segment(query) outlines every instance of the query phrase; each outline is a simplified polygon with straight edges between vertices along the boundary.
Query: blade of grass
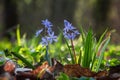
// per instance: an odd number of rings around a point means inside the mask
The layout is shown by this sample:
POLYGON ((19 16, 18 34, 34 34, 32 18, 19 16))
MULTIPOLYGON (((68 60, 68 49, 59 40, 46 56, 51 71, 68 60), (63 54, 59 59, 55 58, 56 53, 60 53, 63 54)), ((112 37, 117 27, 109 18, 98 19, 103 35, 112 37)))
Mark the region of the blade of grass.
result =
POLYGON ((80 27, 80 31, 82 36, 82 40, 84 44, 86 39, 85 37, 87 36, 85 36, 85 32, 84 32, 82 27, 80 27))
POLYGON ((18 46, 21 46, 21 42, 20 33, 20 25, 17 25, 17 28, 16 33, 18 46))
POLYGON ((100 38, 97 45, 97 50, 102 41, 104 37, 108 30, 106 29, 100 38))
POLYGON ((96 71, 97 73, 99 69, 104 55, 104 52, 110 40, 110 37, 107 37, 101 44, 101 45, 99 49, 100 49, 99 53, 100 55, 98 61, 98 63, 96 67, 96 71))
POLYGON ((89 31, 86 38, 85 42, 83 46, 85 47, 83 47, 84 49, 83 60, 82 64, 84 68, 85 67, 89 68, 90 67, 90 63, 92 59, 92 46, 93 38, 92 40, 93 36, 92 30, 89 30, 89 31))
POLYGON ((82 55, 82 51, 80 50, 78 61, 78 64, 81 64, 82 55))
MULTIPOLYGON (((85 32, 84 32, 82 27, 80 27, 81 36, 82 38, 82 42, 83 48, 84 48, 86 37, 85 32)), ((82 66, 85 65, 84 60, 84 50, 83 53, 81 56, 81 61, 82 63, 81 64, 82 66)))
POLYGON ((106 29, 102 35, 101 35, 96 47, 94 54, 93 52, 93 57, 91 65, 91 69, 95 69, 93 67, 95 60, 96 55, 98 51, 98 49, 104 37, 108 30, 106 29))
POLYGON ((12 54, 19 59, 29 67, 33 69, 35 69, 33 65, 23 57, 20 55, 14 52, 11 52, 11 54, 12 54))

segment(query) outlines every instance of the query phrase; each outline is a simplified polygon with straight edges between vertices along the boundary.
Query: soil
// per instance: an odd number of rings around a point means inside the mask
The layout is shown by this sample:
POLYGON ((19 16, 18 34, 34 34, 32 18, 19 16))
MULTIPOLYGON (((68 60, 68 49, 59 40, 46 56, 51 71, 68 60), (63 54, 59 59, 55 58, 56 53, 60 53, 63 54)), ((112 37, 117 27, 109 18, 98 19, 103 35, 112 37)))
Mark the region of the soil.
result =
POLYGON ((82 76, 88 77, 92 77, 96 79, 94 80, 120 80, 120 65, 114 66, 109 67, 109 70, 100 71, 96 73, 97 72, 92 72, 90 69, 81 67, 79 64, 71 64, 63 65, 59 62, 57 60, 53 59, 52 62, 53 62, 53 66, 49 66, 47 61, 46 61, 41 65, 35 68, 37 69, 30 71, 17 71, 17 73, 15 73, 16 67, 13 65, 16 65, 10 62, 6 62, 4 65, 0 66, 0 80, 27 80, 25 79, 34 80, 56 80, 55 77, 59 75, 60 72, 62 72, 66 74, 71 77, 75 77, 80 78, 82 76))

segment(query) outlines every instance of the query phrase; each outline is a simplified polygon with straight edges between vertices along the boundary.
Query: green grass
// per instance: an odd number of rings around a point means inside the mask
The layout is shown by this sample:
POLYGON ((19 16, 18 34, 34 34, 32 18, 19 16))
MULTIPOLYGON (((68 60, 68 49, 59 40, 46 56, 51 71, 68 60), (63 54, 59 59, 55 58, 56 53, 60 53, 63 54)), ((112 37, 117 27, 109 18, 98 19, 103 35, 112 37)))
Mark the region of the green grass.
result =
MULTIPOLYGON (((21 36, 19 26, 18 27, 16 31, 16 38, 17 38, 15 43, 13 44, 15 45, 10 45, 13 43, 7 42, 8 43, 4 42, 7 46, 9 44, 10 46, 3 49, 3 50, 7 48, 8 52, 5 52, 7 58, 9 58, 15 61, 22 67, 28 66, 29 67, 34 69, 34 65, 39 65, 46 60, 48 60, 51 65, 52 63, 50 61, 51 58, 55 58, 63 64, 79 64, 83 67, 91 69, 93 71, 97 72, 101 69, 101 65, 106 55, 105 56, 107 45, 109 44, 110 40, 110 35, 105 35, 108 34, 108 32, 107 30, 103 33, 98 41, 96 41, 96 39, 95 35, 92 30, 93 29, 89 29, 88 32, 84 31, 81 27, 80 33, 81 33, 80 37, 76 38, 73 42, 74 48, 76 54, 76 58, 75 60, 75 55, 73 54, 73 50, 71 44, 71 42, 63 38, 62 32, 58 37, 58 42, 54 43, 49 45, 49 50, 48 50, 40 44, 39 43, 40 38, 37 38, 33 36, 32 38, 28 40, 26 39, 26 35, 21 36), (47 55, 45 54, 49 52, 49 55, 47 55)), ((110 53, 112 52, 108 52, 106 53, 110 53)))
MULTIPOLYGON (((87 33, 86 39, 85 37, 85 40, 83 40, 83 50, 84 54, 83 52, 83 57, 81 61, 82 61, 82 66, 88 68, 89 68, 92 61, 93 49, 92 51, 93 47, 93 43, 94 45, 93 40, 93 34, 91 30, 87 33)), ((83 37, 83 39, 84 39, 84 38, 83 37)))
POLYGON ((107 30, 103 33, 98 41, 99 42, 97 42, 92 30, 91 29, 86 33, 82 30, 81 29, 82 35, 82 44, 83 50, 80 52, 82 56, 80 61, 82 61, 81 65, 84 67, 91 69, 93 71, 98 72, 100 68, 100 66, 102 63, 102 61, 104 57, 105 49, 106 49, 108 44, 110 40, 110 36, 104 37, 107 35, 105 35, 107 32, 107 30))

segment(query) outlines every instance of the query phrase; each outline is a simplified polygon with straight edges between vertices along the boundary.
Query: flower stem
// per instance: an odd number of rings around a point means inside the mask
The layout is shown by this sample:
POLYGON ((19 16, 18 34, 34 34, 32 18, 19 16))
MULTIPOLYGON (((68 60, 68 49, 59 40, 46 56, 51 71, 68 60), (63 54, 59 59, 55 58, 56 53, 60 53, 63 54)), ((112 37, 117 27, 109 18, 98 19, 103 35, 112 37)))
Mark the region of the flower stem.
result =
POLYGON ((74 47, 73 40, 71 39, 72 50, 73 50, 75 62, 76 64, 76 55, 74 47))
POLYGON ((48 50, 48 46, 46 46, 46 51, 45 58, 48 62, 49 66, 53 66, 52 65, 50 57, 48 50))

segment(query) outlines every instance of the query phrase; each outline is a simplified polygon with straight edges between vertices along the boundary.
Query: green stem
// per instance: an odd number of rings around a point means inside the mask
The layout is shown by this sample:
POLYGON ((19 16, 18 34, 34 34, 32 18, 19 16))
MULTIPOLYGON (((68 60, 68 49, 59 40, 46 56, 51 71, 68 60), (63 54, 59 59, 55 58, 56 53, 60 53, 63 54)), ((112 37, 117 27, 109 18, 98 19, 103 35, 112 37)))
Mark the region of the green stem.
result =
POLYGON ((71 49, 66 39, 64 39, 69 50, 72 61, 72 64, 75 64, 75 61, 73 55, 71 51, 71 49))
POLYGON ((73 40, 71 39, 72 50, 73 50, 75 62, 76 64, 76 55, 74 47, 73 40))
POLYGON ((51 67, 52 65, 50 57, 48 50, 48 46, 46 46, 46 52, 45 57, 48 62, 48 63, 51 67))
POLYGON ((30 64, 30 62, 25 59, 27 58, 25 58, 19 54, 14 52, 11 52, 11 54, 12 54, 19 59, 29 67, 33 69, 35 69, 35 68, 32 64, 31 62, 30 64))

